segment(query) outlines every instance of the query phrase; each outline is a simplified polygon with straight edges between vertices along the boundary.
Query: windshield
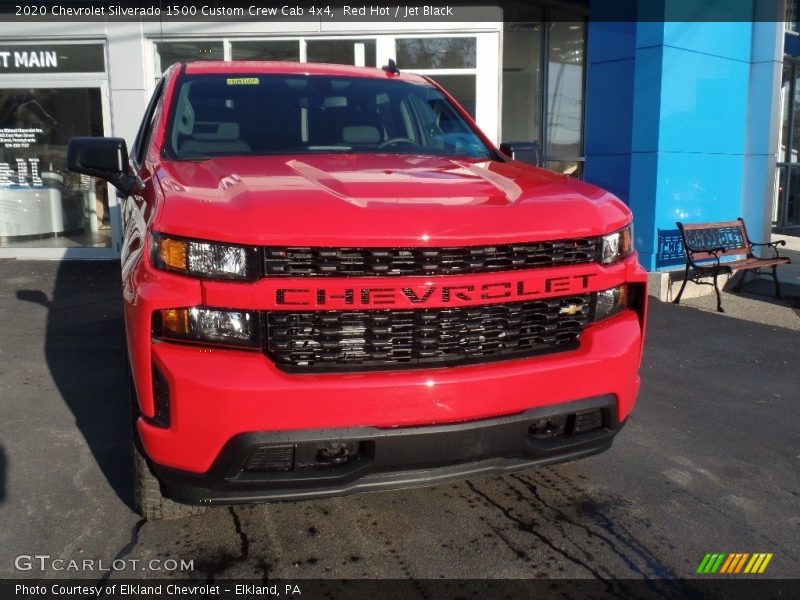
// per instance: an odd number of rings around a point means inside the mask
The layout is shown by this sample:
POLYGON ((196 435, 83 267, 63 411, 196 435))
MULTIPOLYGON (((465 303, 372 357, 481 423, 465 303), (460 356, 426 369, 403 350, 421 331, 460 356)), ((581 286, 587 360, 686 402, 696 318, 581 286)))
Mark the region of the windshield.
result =
POLYGON ((487 159, 492 153, 441 93, 431 85, 390 79, 293 74, 228 75, 187 76, 180 80, 166 142, 167 154, 173 158, 187 160, 218 156, 323 153, 407 153, 453 156, 487 159))

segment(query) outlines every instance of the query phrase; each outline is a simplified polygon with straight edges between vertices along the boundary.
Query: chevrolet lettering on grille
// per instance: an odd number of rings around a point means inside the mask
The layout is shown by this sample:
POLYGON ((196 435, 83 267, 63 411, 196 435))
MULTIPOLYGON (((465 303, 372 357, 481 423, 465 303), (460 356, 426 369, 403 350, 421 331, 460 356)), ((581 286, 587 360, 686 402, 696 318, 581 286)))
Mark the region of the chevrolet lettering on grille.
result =
POLYGON ((383 308, 390 307, 405 307, 418 308, 435 305, 474 305, 501 301, 510 302, 554 295, 581 293, 589 290, 591 280, 596 273, 585 273, 575 275, 530 279, 516 278, 512 280, 479 284, 453 285, 432 285, 395 287, 391 286, 369 286, 349 287, 345 286, 283 287, 275 289, 275 305, 289 307, 313 307, 350 306, 383 308))

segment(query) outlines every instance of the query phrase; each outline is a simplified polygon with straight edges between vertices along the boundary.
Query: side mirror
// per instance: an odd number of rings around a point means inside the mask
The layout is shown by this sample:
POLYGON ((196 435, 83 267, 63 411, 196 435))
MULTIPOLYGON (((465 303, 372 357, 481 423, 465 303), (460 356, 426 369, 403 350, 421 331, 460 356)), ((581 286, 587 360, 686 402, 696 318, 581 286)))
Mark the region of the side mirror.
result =
POLYGON ((91 137, 75 137, 70 140, 67 155, 67 162, 69 170, 106 180, 127 195, 141 188, 141 181, 131 173, 126 142, 121 138, 91 137))
POLYGON ((505 142, 500 144, 499 149, 502 153, 515 160, 542 167, 542 156, 541 147, 538 142, 505 142))

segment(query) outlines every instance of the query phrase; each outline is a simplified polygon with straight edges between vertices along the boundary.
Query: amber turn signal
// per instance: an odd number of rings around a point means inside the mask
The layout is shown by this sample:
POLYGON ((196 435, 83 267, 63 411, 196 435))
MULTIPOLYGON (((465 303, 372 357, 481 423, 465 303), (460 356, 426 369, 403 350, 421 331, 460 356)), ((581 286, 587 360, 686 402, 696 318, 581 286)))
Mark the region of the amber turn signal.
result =
POLYGON ((180 272, 187 272, 187 242, 184 240, 160 236, 156 238, 158 259, 166 268, 180 272))
POLYGON ((165 334, 176 334, 184 337, 190 333, 190 316, 189 309, 183 309, 165 309, 161 311, 161 325, 165 334))

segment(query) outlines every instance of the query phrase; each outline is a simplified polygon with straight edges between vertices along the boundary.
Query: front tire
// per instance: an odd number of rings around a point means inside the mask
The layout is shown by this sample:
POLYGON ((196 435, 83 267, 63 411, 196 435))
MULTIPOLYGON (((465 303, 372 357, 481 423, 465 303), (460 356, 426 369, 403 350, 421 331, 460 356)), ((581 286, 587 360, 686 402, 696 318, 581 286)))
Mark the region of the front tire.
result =
POLYGON ((151 470, 147 460, 139 449, 138 445, 135 440, 132 445, 133 449, 134 477, 134 494, 136 510, 148 521, 167 519, 177 519, 197 515, 204 511, 204 507, 182 504, 165 497, 162 493, 160 483, 151 470))
POLYGON ((134 481, 134 502, 136 510, 145 520, 150 521, 166 519, 177 519, 197 515, 204 511, 205 507, 182 504, 165 497, 162 492, 160 482, 154 474, 141 448, 141 444, 136 426, 136 421, 139 414, 139 407, 134 385, 129 371, 129 402, 131 413, 131 426, 134 481))

